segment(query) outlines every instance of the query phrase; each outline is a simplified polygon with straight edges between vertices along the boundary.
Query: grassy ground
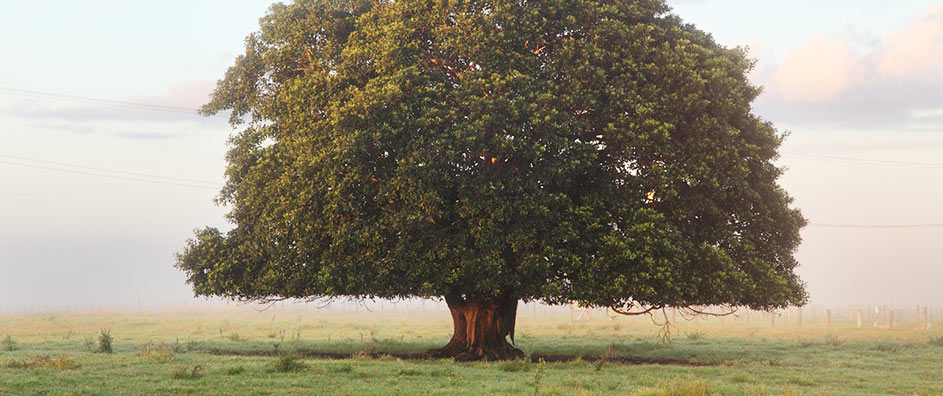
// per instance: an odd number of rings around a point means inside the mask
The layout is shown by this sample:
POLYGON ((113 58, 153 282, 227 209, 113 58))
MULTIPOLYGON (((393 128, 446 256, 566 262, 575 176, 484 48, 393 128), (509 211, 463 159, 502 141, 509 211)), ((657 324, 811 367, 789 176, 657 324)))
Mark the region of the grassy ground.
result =
POLYGON ((566 314, 533 316, 523 309, 519 319, 517 345, 530 354, 584 356, 574 361, 554 363, 504 362, 456 363, 448 360, 430 361, 403 360, 384 354, 412 354, 446 343, 452 324, 443 314, 355 315, 289 311, 254 313, 110 313, 45 314, 0 316, 0 395, 236 395, 361 395, 437 394, 562 395, 943 395, 943 331, 914 329, 916 324, 901 323, 896 329, 857 328, 853 322, 836 320, 827 329, 821 321, 806 320, 803 326, 781 319, 775 328, 755 313, 749 325, 744 318, 677 323, 671 345, 659 341, 656 328, 645 319, 619 318, 613 321, 598 313, 592 321, 569 323, 566 314), (633 365, 593 362, 611 349, 614 357, 683 360, 697 365, 633 365), (114 353, 97 353, 102 328, 110 330, 114 353), (310 357, 315 353, 333 353, 353 357, 341 360, 310 357))

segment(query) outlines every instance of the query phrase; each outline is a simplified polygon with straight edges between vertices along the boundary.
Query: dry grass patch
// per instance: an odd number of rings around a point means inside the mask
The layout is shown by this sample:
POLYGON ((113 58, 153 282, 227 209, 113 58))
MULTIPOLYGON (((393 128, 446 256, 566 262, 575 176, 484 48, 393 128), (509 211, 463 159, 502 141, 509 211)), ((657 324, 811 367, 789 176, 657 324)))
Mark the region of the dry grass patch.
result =
POLYGON ((64 355, 57 357, 52 357, 48 355, 28 355, 21 359, 15 359, 8 362, 6 366, 9 368, 20 369, 44 369, 67 370, 71 370, 78 367, 73 358, 68 355, 64 355))

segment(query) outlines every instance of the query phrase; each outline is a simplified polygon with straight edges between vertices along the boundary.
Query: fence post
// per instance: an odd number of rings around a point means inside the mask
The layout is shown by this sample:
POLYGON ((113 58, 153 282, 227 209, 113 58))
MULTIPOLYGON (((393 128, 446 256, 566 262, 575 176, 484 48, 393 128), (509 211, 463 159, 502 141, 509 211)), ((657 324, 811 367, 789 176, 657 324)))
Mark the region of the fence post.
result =
POLYGON ((861 329, 862 322, 861 309, 857 310, 857 318, 856 322, 857 328, 861 329))
POLYGON ((925 330, 929 330, 928 314, 926 305, 922 308, 923 324, 923 329, 925 330))
POLYGON ((771 311, 770 313, 771 323, 771 327, 775 328, 775 323, 776 315, 775 311, 771 311))
POLYGON ((826 309, 826 327, 830 327, 831 325, 831 309, 826 309))
POLYGON ((894 311, 892 310, 890 311, 889 312, 889 325, 892 330, 894 327, 894 311))

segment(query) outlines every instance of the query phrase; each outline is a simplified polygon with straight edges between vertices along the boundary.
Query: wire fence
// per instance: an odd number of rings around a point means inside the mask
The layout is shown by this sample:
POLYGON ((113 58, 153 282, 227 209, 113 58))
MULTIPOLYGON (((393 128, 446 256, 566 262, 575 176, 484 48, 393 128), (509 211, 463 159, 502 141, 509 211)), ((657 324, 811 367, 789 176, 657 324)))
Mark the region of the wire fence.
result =
MULTIPOLYGON (((136 316, 159 315, 254 314, 329 316, 373 316, 423 318, 448 318, 450 314, 446 303, 439 299, 382 300, 356 300, 336 299, 319 301, 283 301, 266 304, 244 303, 220 300, 187 300, 156 303, 56 306, 30 305, 0 305, 0 317, 20 315, 60 315, 83 316, 121 315, 136 316)), ((738 310, 728 315, 714 316, 729 312, 728 308, 706 307, 700 310, 708 314, 690 316, 683 310, 669 308, 653 312, 655 321, 690 326, 746 326, 762 328, 817 326, 841 328, 932 329, 934 325, 934 318, 943 318, 943 307, 917 304, 907 306, 863 304, 835 305, 811 304, 806 306, 770 311, 738 310)), ((601 321, 649 321, 654 319, 648 316, 628 317, 605 308, 587 308, 574 305, 548 305, 536 302, 527 302, 518 305, 518 320, 548 320, 570 323, 601 321)))

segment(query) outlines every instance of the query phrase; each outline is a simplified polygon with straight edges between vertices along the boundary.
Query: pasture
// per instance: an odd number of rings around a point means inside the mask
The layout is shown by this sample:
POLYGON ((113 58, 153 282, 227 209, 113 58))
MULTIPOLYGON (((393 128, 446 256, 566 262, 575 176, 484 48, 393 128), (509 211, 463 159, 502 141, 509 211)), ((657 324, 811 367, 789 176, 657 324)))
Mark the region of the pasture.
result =
POLYGON ((423 351, 446 344, 452 327, 446 313, 432 309, 390 312, 320 310, 288 306, 257 312, 247 307, 30 313, 0 313, 0 395, 391 395, 408 394, 457 395, 943 395, 943 331, 920 329, 919 310, 908 317, 901 308, 895 328, 873 327, 870 320, 858 329, 854 312, 812 317, 807 310, 801 326, 796 311, 780 312, 774 320, 760 311, 734 317, 687 320, 677 317, 670 344, 663 342, 648 317, 609 319, 602 311, 580 316, 565 309, 525 306, 519 310, 516 344, 535 361, 457 363, 450 360, 416 360, 423 351), (103 330, 109 335, 113 353, 100 353, 103 330))

